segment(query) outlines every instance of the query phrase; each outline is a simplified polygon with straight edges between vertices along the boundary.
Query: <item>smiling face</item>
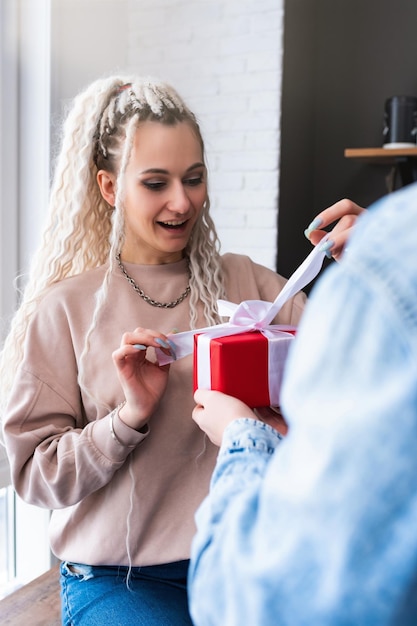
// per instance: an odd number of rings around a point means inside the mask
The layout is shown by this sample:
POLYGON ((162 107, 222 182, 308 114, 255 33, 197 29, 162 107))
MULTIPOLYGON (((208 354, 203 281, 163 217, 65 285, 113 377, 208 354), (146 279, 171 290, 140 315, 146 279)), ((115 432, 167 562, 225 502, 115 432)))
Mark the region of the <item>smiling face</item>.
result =
MULTIPOLYGON (((140 124, 136 132, 129 161, 125 172, 124 189, 125 240, 121 256, 124 261, 142 264, 160 264, 174 262, 182 258, 183 253, 207 196, 206 169, 204 163, 201 144, 189 123, 184 122, 168 125, 152 121, 147 121, 140 124)), ((98 181, 102 192, 108 202, 114 203, 116 177, 102 170, 98 175, 98 181)))

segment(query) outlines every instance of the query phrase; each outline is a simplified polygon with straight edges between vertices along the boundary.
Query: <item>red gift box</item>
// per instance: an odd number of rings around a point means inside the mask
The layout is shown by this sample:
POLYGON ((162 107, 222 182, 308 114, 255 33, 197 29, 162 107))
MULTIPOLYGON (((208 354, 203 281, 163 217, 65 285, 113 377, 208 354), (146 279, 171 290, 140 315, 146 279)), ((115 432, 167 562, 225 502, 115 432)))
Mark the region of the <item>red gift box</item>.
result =
POLYGON ((216 390, 238 398, 252 408, 259 406, 279 406, 279 395, 285 362, 290 345, 294 338, 295 328, 289 328, 276 333, 268 332, 268 337, 259 331, 254 331, 214 338, 204 334, 194 335, 194 389, 201 388, 216 390))

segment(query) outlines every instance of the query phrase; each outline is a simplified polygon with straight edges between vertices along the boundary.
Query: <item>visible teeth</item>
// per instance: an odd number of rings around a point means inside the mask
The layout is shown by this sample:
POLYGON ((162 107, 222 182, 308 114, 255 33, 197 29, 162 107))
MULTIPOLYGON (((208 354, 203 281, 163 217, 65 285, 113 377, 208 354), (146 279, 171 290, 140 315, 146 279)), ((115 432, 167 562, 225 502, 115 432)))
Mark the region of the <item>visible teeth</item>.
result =
POLYGON ((159 223, 164 224, 170 226, 179 226, 185 223, 185 219, 184 221, 164 221, 159 223))

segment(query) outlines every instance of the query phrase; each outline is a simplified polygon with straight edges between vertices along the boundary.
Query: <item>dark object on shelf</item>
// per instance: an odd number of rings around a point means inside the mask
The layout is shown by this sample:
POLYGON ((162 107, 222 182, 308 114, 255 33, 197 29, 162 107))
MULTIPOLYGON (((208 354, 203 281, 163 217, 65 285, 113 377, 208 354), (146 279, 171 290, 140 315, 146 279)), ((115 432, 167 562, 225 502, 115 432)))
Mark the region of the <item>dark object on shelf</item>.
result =
POLYGON ((405 96, 394 96, 386 100, 385 105, 383 139, 384 148, 403 148, 416 146, 417 142, 417 97, 405 96))

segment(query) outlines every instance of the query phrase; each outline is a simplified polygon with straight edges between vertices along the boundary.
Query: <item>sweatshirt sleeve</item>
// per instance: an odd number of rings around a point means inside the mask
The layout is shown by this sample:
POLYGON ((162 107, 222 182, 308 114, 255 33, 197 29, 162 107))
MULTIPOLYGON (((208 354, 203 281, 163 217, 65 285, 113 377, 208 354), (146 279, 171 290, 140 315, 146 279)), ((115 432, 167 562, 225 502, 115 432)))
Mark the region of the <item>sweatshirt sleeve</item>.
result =
POLYGON ((122 397, 108 410, 97 411, 87 418, 77 378, 78 368, 73 337, 61 306, 49 307, 47 303, 41 303, 40 314, 36 315, 28 330, 25 342, 25 354, 23 362, 16 375, 3 422, 4 437, 10 465, 13 485, 21 497, 29 503, 52 509, 64 507, 77 503, 86 496, 106 485, 131 452, 147 435, 130 428, 121 421, 117 413, 111 416, 111 411, 122 397), (113 431, 118 438, 113 437, 110 426, 110 418, 113 417, 113 431))

